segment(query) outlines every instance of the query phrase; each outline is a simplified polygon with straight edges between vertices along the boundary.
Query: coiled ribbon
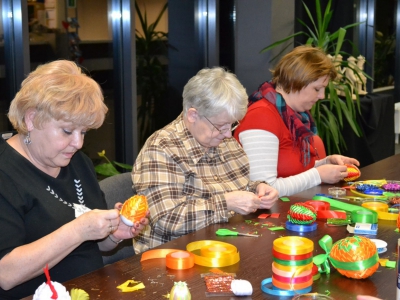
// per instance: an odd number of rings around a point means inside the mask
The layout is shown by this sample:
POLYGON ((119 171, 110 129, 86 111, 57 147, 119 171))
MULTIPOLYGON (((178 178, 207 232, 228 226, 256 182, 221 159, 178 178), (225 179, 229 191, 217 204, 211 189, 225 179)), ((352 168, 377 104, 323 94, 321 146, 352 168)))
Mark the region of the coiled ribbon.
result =
POLYGON ((293 296, 298 294, 302 294, 309 293, 312 289, 312 285, 300 290, 283 290, 272 286, 272 278, 265 278, 261 283, 261 290, 265 293, 272 295, 281 296, 293 296))
POLYGON ((197 250, 200 250, 200 255, 193 254, 195 264, 204 266, 209 267, 222 267, 231 265, 235 264, 240 261, 239 253, 236 247, 228 243, 218 241, 208 240, 203 240, 190 243, 186 246, 187 251, 192 252, 192 253, 197 250))
POLYGON ((364 207, 370 210, 376 211, 378 215, 378 219, 387 220, 397 221, 397 219, 399 215, 394 213, 389 213, 389 207, 386 203, 378 202, 365 202, 361 205, 364 207))
POLYGON ((146 251, 142 254, 141 261, 157 258, 166 258, 166 267, 173 269, 187 269, 192 267, 196 264, 208 267, 222 267, 232 265, 240 261, 239 253, 236 247, 228 243, 210 240, 202 240, 190 243, 186 246, 187 251, 176 249, 155 249, 146 251), (200 251, 200 256, 193 253, 194 251, 200 251))
POLYGON ((142 254, 141 261, 157 258, 166 258, 166 266, 171 269, 176 269, 176 270, 193 268, 194 264, 194 255, 189 252, 177 249, 156 249, 147 251, 142 254))
POLYGON ((342 219, 346 219, 346 213, 342 211, 338 211, 330 210, 330 203, 326 201, 307 201, 304 203, 306 203, 314 207, 317 212, 317 219, 324 219, 333 218, 342 219))
POLYGON ((351 218, 353 223, 365 223, 376 224, 378 221, 378 216, 377 212, 371 210, 363 207, 342 202, 338 200, 336 200, 321 196, 314 196, 311 201, 324 201, 329 202, 331 206, 348 212, 351 212, 351 218), (362 222, 356 219, 363 218, 362 222))
POLYGON ((285 226, 286 229, 289 230, 299 232, 308 232, 315 231, 317 228, 317 223, 307 224, 304 225, 300 224, 295 224, 289 221, 286 221, 285 226))

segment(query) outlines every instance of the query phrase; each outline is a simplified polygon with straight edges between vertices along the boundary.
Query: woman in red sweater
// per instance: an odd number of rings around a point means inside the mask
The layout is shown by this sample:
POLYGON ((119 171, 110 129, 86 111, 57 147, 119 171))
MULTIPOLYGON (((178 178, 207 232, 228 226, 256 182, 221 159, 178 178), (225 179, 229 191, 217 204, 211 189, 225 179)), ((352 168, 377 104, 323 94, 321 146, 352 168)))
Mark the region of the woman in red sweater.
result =
POLYGON ((288 196, 312 187, 321 183, 335 183, 347 176, 347 167, 343 164, 354 164, 359 166, 359 162, 355 159, 339 155, 321 156, 325 152, 322 140, 318 137, 315 124, 309 111, 318 100, 324 98, 324 92, 329 80, 334 80, 337 74, 332 62, 321 49, 305 46, 299 46, 282 58, 272 72, 273 76, 272 81, 263 83, 249 98, 248 110, 240 125, 235 131, 234 136, 242 145, 250 160, 250 180, 260 180, 265 181, 278 190, 280 196, 288 196))

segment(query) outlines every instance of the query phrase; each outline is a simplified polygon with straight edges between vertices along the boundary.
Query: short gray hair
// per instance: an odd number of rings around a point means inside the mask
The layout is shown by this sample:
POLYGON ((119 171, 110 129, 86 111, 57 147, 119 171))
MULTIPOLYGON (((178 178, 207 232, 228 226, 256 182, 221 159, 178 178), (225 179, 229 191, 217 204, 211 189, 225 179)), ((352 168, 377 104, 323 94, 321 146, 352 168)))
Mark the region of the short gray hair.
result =
POLYGON ((185 115, 190 108, 196 108, 199 114, 210 117, 226 111, 232 119, 241 120, 244 116, 247 110, 248 96, 245 89, 234 74, 220 67, 218 67, 201 69, 195 76, 191 78, 185 86, 183 92, 183 114, 185 115))

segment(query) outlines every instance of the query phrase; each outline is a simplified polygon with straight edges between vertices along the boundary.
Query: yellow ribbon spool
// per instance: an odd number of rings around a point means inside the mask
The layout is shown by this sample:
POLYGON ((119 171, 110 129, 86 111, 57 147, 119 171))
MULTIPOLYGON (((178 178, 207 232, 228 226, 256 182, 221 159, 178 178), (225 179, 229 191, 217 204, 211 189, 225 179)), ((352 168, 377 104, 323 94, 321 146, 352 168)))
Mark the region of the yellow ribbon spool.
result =
POLYGON ((194 260, 195 264, 208 267, 222 267, 229 266, 235 264, 240 261, 239 253, 236 247, 228 243, 218 241, 210 240, 203 240, 190 243, 186 246, 187 251, 191 252, 194 256, 194 260), (194 254, 195 250, 196 252, 200 251, 200 255, 194 254))
POLYGON ((283 254, 294 255, 306 254, 307 253, 313 252, 314 246, 314 244, 312 240, 303 237, 295 236, 286 236, 274 240, 273 243, 273 248, 274 250, 283 254))
POLYGON ((373 211, 376 211, 378 215, 378 219, 396 221, 398 217, 398 214, 390 213, 388 211, 388 206, 386 203, 378 202, 364 202, 362 205, 362 207, 369 209, 373 211))
POLYGON ((272 267, 273 273, 275 273, 282 276, 290 277, 294 275, 299 276, 303 276, 308 274, 312 271, 313 265, 313 263, 303 266, 285 266, 280 264, 276 262, 272 262, 272 267))

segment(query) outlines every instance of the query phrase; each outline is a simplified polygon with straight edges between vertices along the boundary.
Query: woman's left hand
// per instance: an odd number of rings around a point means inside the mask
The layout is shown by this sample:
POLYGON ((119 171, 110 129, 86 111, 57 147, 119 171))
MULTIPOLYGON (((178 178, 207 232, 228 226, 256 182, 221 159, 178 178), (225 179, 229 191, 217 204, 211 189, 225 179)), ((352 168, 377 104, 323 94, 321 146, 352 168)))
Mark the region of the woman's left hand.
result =
MULTIPOLYGON (((147 211, 146 216, 132 226, 127 225, 120 219, 118 226, 115 231, 112 232, 113 236, 117 239, 121 240, 122 239, 127 239, 132 238, 138 235, 149 223, 148 216, 149 218, 149 211, 147 211)), ((120 211, 122 207, 123 203, 116 203, 114 207, 120 211)))
POLYGON ((264 183, 259 183, 256 189, 256 194, 260 199, 261 201, 259 209, 268 209, 272 207, 278 199, 279 197, 279 192, 274 188, 264 183))
POLYGON ((352 164, 358 166, 360 165, 359 161, 353 158, 348 157, 340 155, 334 154, 336 155, 329 155, 327 158, 327 163, 332 164, 340 165, 347 164, 352 164))

